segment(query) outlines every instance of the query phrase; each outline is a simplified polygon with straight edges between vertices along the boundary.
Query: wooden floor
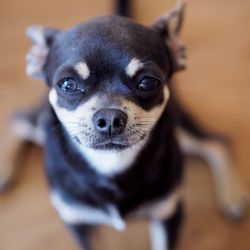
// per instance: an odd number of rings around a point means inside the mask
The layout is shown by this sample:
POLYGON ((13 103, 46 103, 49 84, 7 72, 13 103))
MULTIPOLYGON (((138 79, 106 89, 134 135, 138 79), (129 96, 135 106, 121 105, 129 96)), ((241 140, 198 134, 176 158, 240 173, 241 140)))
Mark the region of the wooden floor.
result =
MULTIPOLYGON (((188 46, 189 64, 188 70, 178 75, 176 83, 176 87, 185 105, 189 107, 202 123, 209 127, 227 134, 233 139, 238 170, 244 178, 249 191, 250 186, 250 6, 250 0, 189 0, 183 38, 188 46)), ((41 24, 64 28, 80 22, 94 16, 112 13, 112 0, 73 0, 69 1, 59 0, 45 0, 41 1, 27 0, 1 0, 0 7, 0 122, 1 134, 0 147, 4 146, 4 128, 11 113, 23 107, 31 107, 39 97, 45 88, 42 83, 34 81, 25 76, 24 56, 30 45, 24 34, 25 27, 31 24, 41 24)), ((0 250, 70 250, 78 248, 50 205, 43 169, 42 151, 34 147, 29 154, 22 169, 22 175, 19 182, 10 192, 0 195, 0 250)), ((250 216, 237 223, 232 223, 225 219, 217 210, 209 171, 199 162, 190 160, 187 165, 185 178, 186 220, 178 250, 250 250, 250 216)), ((131 222, 126 233, 120 234, 108 228, 101 229, 93 238, 95 249, 124 250, 149 250, 149 242, 147 236, 147 228, 145 222, 131 222)), ((173 4, 173 0, 134 0, 134 16, 138 21, 147 24, 173 4)))

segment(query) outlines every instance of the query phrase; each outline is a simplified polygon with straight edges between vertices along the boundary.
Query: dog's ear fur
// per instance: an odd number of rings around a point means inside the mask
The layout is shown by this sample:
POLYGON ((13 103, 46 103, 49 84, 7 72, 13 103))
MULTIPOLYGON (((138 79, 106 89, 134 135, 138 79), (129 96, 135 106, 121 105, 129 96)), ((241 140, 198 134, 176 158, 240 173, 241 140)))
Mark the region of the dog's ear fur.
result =
POLYGON ((52 44, 55 37, 60 31, 56 29, 52 28, 47 28, 39 26, 31 26, 26 29, 27 36, 31 39, 32 43, 32 46, 29 52, 26 57, 27 64, 26 65, 26 73, 36 79, 40 79, 44 80, 44 75, 43 68, 46 62, 50 47, 52 44))
POLYGON ((182 27, 183 21, 184 16, 185 4, 184 0, 180 0, 177 4, 175 8, 169 11, 164 15, 158 19, 156 21, 153 25, 153 27, 161 36, 165 41, 167 46, 170 50, 173 62, 174 69, 175 71, 184 69, 186 66, 186 62, 185 47, 182 41, 180 40, 179 35, 182 27))

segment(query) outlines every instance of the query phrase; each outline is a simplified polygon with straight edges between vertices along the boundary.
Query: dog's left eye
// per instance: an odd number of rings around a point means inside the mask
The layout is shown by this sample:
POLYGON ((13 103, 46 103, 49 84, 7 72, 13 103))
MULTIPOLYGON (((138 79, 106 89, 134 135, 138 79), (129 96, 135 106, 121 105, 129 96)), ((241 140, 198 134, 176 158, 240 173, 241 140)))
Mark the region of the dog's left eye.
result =
POLYGON ((80 87, 79 89, 77 82, 72 79, 68 78, 70 79, 64 79, 58 83, 59 88, 64 92, 68 92, 66 93, 71 92, 80 91, 80 87))
POLYGON ((138 83, 137 88, 137 89, 144 92, 148 92, 153 90, 157 88, 160 84, 160 80, 157 79, 153 77, 145 77, 138 83))

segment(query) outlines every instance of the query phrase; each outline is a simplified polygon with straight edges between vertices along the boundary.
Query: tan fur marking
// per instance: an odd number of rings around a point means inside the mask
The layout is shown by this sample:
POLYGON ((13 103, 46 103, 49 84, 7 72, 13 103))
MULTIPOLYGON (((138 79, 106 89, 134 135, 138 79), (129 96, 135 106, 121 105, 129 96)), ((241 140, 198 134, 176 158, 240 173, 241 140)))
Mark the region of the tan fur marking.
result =
POLYGON ((85 62, 80 62, 76 64, 74 68, 76 71, 80 76, 83 80, 85 80, 90 76, 90 72, 89 68, 85 62))
POLYGON ((175 211, 178 204, 181 199, 181 193, 180 189, 174 190, 171 194, 160 200, 149 204, 147 204, 138 209, 136 212, 132 214, 132 216, 145 217, 149 218, 153 220, 165 220, 171 217, 175 211))
POLYGON ((132 58, 128 65, 127 65, 126 69, 126 73, 129 77, 133 77, 136 73, 139 70, 143 67, 143 63, 141 62, 140 61, 140 60, 136 58, 132 58))

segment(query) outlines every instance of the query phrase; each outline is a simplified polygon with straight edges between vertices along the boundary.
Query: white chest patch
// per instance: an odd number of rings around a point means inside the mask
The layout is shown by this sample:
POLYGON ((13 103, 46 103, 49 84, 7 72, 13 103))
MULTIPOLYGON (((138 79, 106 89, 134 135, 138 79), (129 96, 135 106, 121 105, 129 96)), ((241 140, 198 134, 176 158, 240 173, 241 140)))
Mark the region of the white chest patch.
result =
POLYGON ((70 224, 79 224, 83 223, 95 225, 108 225, 114 227, 116 230, 121 231, 125 229, 126 225, 124 221, 121 217, 118 211, 114 206, 110 204, 107 206, 108 212, 78 203, 71 203, 64 200, 58 192, 52 190, 51 196, 51 200, 52 204, 59 214, 61 218, 65 223, 70 224))

